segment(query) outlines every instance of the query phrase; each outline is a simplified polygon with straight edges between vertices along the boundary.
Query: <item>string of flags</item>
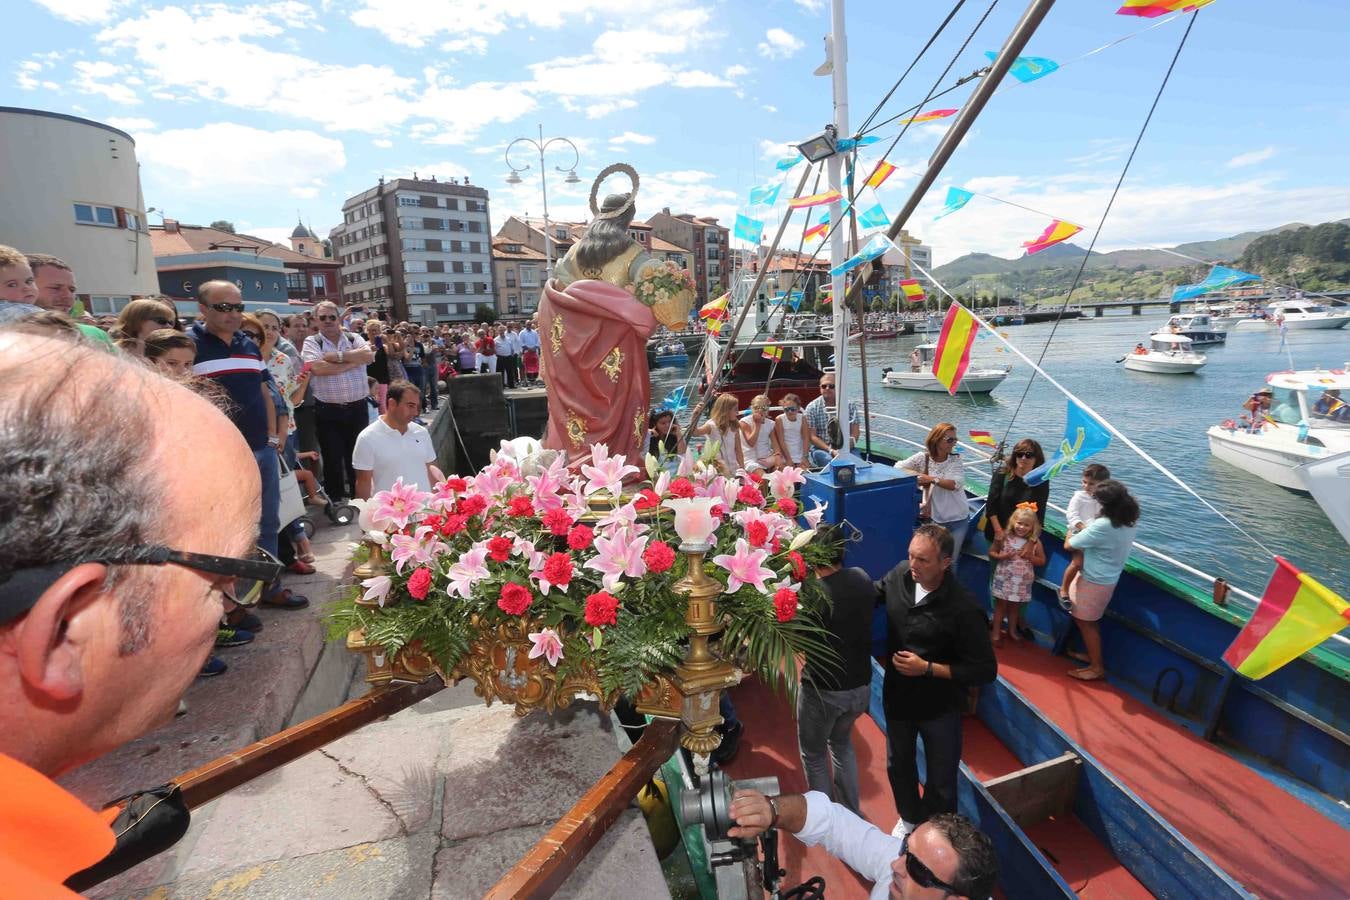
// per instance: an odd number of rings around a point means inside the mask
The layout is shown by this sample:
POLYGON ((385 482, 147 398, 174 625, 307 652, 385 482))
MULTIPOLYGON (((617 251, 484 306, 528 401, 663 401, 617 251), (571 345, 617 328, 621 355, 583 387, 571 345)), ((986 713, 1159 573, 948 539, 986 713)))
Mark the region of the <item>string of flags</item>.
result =
MULTIPOLYGON (((1058 63, 1047 58, 1028 56, 1017 56, 1007 71, 1020 82, 1025 83, 1033 81, 1052 73, 1060 68, 1058 63)), ((985 51, 985 55, 992 61, 996 60, 998 54, 994 51, 985 51)))
POLYGON ((701 307, 698 314, 709 334, 714 336, 719 335, 729 315, 729 294, 724 294, 701 307))
POLYGON ((788 203, 788 209, 800 209, 832 203, 841 199, 843 195, 836 189, 831 189, 817 194, 792 198, 788 203))
POLYGON ((910 117, 899 119, 896 124, 903 125, 918 124, 943 118, 949 117, 955 114, 958 110, 954 108, 948 109, 935 109, 922 112, 910 117))
POLYGON ((1126 15, 1147 18, 1154 18, 1173 13, 1193 11, 1210 4, 1214 0, 1124 0, 1123 5, 1115 12, 1119 15, 1126 15))
POLYGON ((734 237, 753 244, 758 245, 762 236, 764 224, 762 220, 753 218, 741 213, 737 213, 733 230, 734 237))
POLYGON ((1215 265, 1205 279, 1198 283, 1189 285, 1181 285, 1173 290, 1172 297, 1173 301, 1188 299, 1213 291, 1219 291, 1244 282, 1260 280, 1260 276, 1223 266, 1215 265))
POLYGON ((1082 231, 1082 226, 1061 219, 1054 219, 1041 235, 1031 241, 1023 242, 1022 246, 1026 249, 1027 255, 1032 255, 1069 238, 1082 231))

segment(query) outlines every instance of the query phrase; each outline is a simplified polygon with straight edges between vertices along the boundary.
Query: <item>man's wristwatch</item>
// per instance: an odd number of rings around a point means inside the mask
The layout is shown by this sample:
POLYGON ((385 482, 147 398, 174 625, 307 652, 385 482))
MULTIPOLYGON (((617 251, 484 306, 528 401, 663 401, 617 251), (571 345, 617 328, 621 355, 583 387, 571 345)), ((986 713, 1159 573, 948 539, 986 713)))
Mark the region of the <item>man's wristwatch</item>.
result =
POLYGON ((777 797, 770 796, 766 796, 766 800, 770 806, 772 813, 772 817, 770 822, 767 827, 770 829, 775 828, 779 820, 779 809, 777 803, 777 797))
POLYGON ((345 352, 340 350, 338 352, 338 364, 343 364, 345 360, 345 352))
POLYGON ((930 659, 927 664, 925 675, 932 678, 933 672, 933 663, 930 659))

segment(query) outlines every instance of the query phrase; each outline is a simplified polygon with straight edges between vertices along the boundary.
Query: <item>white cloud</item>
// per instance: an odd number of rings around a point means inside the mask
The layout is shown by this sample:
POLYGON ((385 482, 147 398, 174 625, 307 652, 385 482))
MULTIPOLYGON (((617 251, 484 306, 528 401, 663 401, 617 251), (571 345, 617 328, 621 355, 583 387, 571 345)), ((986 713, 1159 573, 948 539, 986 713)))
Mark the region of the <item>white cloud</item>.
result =
POLYGON ((446 52, 453 53, 468 53, 476 55, 484 55, 487 50, 487 39, 481 36, 473 36, 465 38, 450 40, 442 44, 441 49, 446 52))
POLYGON ((129 85, 113 79, 129 70, 107 61, 87 61, 81 60, 74 63, 76 75, 73 85, 82 93, 102 95, 113 102, 125 105, 134 105, 141 102, 136 92, 129 85))
POLYGON ((376 30, 394 43, 415 48, 422 47, 442 33, 461 36, 467 33, 486 36, 500 35, 513 27, 531 26, 537 28, 558 29, 568 17, 590 21, 624 15, 647 14, 661 9, 663 5, 655 0, 573 0, 566 4, 519 2, 515 0, 421 0, 412 14, 405 0, 360 0, 359 6, 351 16, 351 21, 359 26, 376 30))
POLYGON ((271 198, 279 190, 304 199, 315 197, 330 176, 342 172, 347 162, 342 142, 308 130, 264 130, 225 121, 195 128, 173 129, 139 136, 137 150, 147 184, 147 197, 154 191, 206 194, 216 197, 220 203, 240 200, 240 195, 271 198))
POLYGON ((33 0, 57 17, 78 24, 84 25, 101 23, 108 20, 117 9, 124 5, 125 0, 33 0))
POLYGON ((795 0, 796 5, 809 12, 818 12, 822 10, 826 7, 826 0, 795 0))
POLYGON ((587 119, 594 119, 601 118, 614 112, 634 108, 638 105, 635 100, 627 99, 615 100, 588 105, 584 109, 587 119))
POLYGON ((672 83, 675 87, 686 88, 704 88, 733 87, 732 82, 708 72, 697 70, 691 70, 677 73, 672 83))
POLYGON ((784 29, 775 27, 767 30, 764 41, 757 45, 757 49, 760 54, 770 59, 784 59, 790 57, 803 48, 804 42, 784 29))
POLYGON ((156 127, 155 122, 147 118, 139 117, 110 117, 103 120, 106 124, 127 132, 144 132, 151 131, 156 127))
POLYGON ((656 138, 651 136, 629 131, 623 133, 608 140, 611 145, 621 146, 627 144, 648 145, 656 143, 656 138))
POLYGON ((1261 149, 1237 155, 1226 163, 1227 168, 1239 168, 1254 165, 1269 159, 1275 155, 1276 151, 1275 147, 1269 146, 1261 149))
POLYGON ((387 149, 393 147, 393 141, 388 139, 378 138, 371 141, 376 148, 387 149))
POLYGON ((771 114, 776 114, 778 111, 778 107, 770 104, 765 104, 762 108, 767 112, 771 114))
POLYGON ((750 69, 743 65, 737 63, 726 68, 723 74, 726 79, 733 79, 741 77, 749 73, 750 69))

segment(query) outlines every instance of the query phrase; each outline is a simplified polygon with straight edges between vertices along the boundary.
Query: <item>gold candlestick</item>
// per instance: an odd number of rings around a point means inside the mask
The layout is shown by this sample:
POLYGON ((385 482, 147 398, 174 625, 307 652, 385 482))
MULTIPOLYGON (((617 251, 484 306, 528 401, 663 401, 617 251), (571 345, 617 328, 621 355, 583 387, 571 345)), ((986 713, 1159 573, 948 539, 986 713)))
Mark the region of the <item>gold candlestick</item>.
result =
POLYGON ((681 545, 687 557, 687 573, 673 588, 687 598, 686 621, 690 629, 689 649, 684 660, 675 670, 675 686, 680 696, 680 717, 684 727, 680 743, 693 753, 707 755, 721 743, 722 735, 714 729, 723 721, 719 709, 720 692, 738 683, 739 676, 735 667, 715 654, 710 646, 710 640, 723 629, 717 616, 716 599, 723 589, 720 583, 706 575, 703 566, 707 549, 681 545))
MULTIPOLYGON (((368 550, 369 554, 367 560, 353 568, 354 577, 361 580, 388 574, 390 569, 389 562, 384 555, 384 546, 368 538, 363 538, 362 543, 368 550)), ((371 603, 364 603, 358 599, 358 603, 372 606, 377 604, 371 603)))

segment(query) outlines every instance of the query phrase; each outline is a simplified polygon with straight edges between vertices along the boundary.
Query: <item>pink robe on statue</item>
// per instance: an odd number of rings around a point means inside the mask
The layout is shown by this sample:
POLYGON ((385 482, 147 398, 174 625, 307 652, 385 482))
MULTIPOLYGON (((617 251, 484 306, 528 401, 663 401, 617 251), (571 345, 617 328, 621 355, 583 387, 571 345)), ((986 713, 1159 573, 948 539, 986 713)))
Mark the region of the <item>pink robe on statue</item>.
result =
POLYGON ((611 455, 625 455, 630 463, 642 467, 646 446, 650 385, 646 351, 647 341, 658 325, 652 311, 624 289, 600 280, 577 280, 563 290, 556 290, 554 280, 546 283, 538 310, 542 373, 547 385, 548 429, 542 444, 547 448, 565 450, 570 465, 590 454, 590 444, 606 444, 611 455))

